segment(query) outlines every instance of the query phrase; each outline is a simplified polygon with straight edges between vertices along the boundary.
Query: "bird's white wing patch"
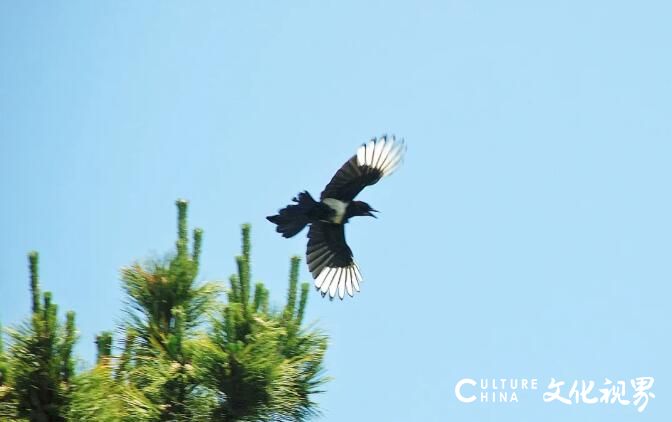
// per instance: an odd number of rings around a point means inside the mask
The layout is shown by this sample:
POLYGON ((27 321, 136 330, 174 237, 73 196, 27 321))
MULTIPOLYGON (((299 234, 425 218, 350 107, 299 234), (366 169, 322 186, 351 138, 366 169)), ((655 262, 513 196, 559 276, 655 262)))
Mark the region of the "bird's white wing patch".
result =
POLYGON ((364 145, 363 145, 357 149, 357 164, 360 166, 364 165, 365 161, 366 163, 365 151, 366 149, 364 145))
POLYGON ((324 296, 329 289, 329 285, 330 285, 332 281, 336 271, 336 269, 331 267, 325 267, 321 273, 320 274, 321 277, 323 273, 324 275, 324 280, 320 288, 319 289, 323 296, 324 296))
POLYGON ((358 148, 356 156, 358 166, 365 166, 379 170, 382 174, 381 178, 391 174, 398 168, 401 163, 406 150, 404 139, 398 140, 393 136, 384 136, 377 139, 372 139, 358 148))
MULTIPOLYGON (((349 279, 351 280, 347 280, 345 286, 347 291, 350 296, 353 296, 354 293, 353 290, 352 278, 349 279)), ((352 277, 352 274, 351 275, 352 277)))
POLYGON ((334 299, 337 294, 340 299, 344 299, 346 291, 349 296, 353 297, 355 291, 360 291, 359 285, 362 280, 362 277, 356 264, 354 262, 346 267, 325 267, 320 273, 315 280, 315 286, 320 292, 324 296, 328 294, 330 299, 334 299))
POLYGON ((330 298, 331 298, 335 297, 336 291, 339 283, 342 276, 343 268, 338 268, 336 271, 334 278, 330 284, 329 289, 329 294, 330 298))
POLYGON ((372 166, 375 147, 376 141, 374 140, 370 140, 366 145, 365 152, 366 164, 372 166))
POLYGON ((372 161, 372 166, 375 167, 379 165, 380 162, 381 164, 382 153, 385 148, 385 144, 387 143, 387 139, 386 138, 382 138, 377 141, 375 145, 373 158, 372 161))

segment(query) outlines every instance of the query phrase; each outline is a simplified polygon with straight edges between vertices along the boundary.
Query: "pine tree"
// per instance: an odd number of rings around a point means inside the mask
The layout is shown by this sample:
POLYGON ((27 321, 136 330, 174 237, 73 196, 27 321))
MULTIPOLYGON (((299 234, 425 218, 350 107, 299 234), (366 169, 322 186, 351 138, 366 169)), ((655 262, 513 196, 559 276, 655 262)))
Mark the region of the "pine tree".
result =
POLYGON ((244 225, 242 229, 242 254, 236 258, 238 273, 231 276, 227 303, 219 319, 214 322, 209 338, 209 347, 201 350, 200 359, 204 380, 209 387, 217 391, 218 404, 213 415, 213 420, 228 421, 285 420, 300 421, 316 414, 316 404, 309 399, 327 379, 321 376, 323 359, 326 348, 326 337, 316 331, 300 330, 309 289, 308 283, 301 285, 301 294, 298 307, 296 301, 300 258, 292 257, 287 303, 282 312, 272 312, 269 308, 269 292, 262 283, 257 283, 251 298, 250 241, 250 226, 244 225))
POLYGON ((41 297, 39 288, 38 257, 37 251, 29 254, 30 284, 32 296, 32 316, 30 322, 24 324, 16 330, 11 331, 12 343, 10 351, 10 364, 12 371, 12 394, 16 402, 16 417, 38 422, 47 421, 64 421, 71 391, 74 362, 72 358, 72 350, 76 337, 74 312, 67 312, 65 326, 59 323, 57 316, 57 305, 52 302, 51 292, 45 292, 41 297))
POLYGON ((37 253, 30 254, 32 313, 30 322, 11 332, 11 348, 5 353, 0 335, 0 421, 103 421, 112 422, 305 420, 318 413, 312 398, 326 378, 322 376, 322 364, 328 340, 319 332, 302 326, 310 285, 298 283, 300 258, 291 259, 287 302, 278 312, 269 306, 269 292, 262 282, 252 285, 250 258, 250 226, 242 228, 242 254, 236 258, 237 273, 231 277, 225 306, 216 300, 221 289, 217 283, 196 283, 203 233, 199 228, 193 231, 191 249, 187 227, 187 201, 177 203, 178 210, 176 251, 166 259, 132 264, 121 271, 122 284, 127 296, 127 320, 119 329, 121 338, 116 349, 112 332, 102 332, 96 337, 97 357, 95 367, 75 375, 72 351, 76 338, 74 313, 68 313, 64 324, 59 323, 50 292, 40 294, 37 253))
POLYGON ((10 365, 9 360, 4 348, 4 334, 2 326, 0 324, 0 421, 8 420, 16 415, 16 401, 14 396, 10 378, 10 365))
POLYGON ((6 358, 4 348, 4 336, 2 324, 0 324, 0 388, 8 384, 9 369, 9 365, 6 358))
POLYGON ((113 337, 111 332, 103 332, 96 337, 97 355, 97 366, 75 377, 75 385, 68 414, 68 421, 89 422, 117 422, 128 421, 147 422, 156 420, 158 414, 144 396, 123 383, 117 382, 113 376, 114 360, 112 353, 112 347, 113 337))
POLYGON ((190 252, 187 224, 187 202, 179 199, 176 203, 178 210, 178 236, 175 255, 164 261, 153 261, 143 265, 137 263, 122 270, 122 282, 130 305, 128 309, 129 321, 126 331, 133 335, 127 335, 124 354, 123 371, 117 375, 126 379, 133 387, 144 392, 146 398, 157 408, 160 421, 182 421, 207 420, 209 397, 203 397, 194 368, 192 351, 198 327, 207 313, 214 306, 216 297, 220 289, 216 283, 211 282, 200 285, 196 284, 203 232, 200 228, 193 231, 193 246, 190 252))

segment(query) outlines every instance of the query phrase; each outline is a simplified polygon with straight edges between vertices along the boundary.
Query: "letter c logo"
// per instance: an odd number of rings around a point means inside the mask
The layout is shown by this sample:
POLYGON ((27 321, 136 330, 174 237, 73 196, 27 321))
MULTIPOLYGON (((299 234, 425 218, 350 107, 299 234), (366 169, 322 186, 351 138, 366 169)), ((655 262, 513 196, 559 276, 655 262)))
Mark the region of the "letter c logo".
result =
POLYGON ((463 385, 468 384, 472 386, 476 386, 476 381, 468 378, 460 379, 455 386, 455 390, 454 390, 456 398, 461 402, 466 403, 470 403, 476 400, 477 396, 473 395, 466 397, 462 394, 461 389, 463 385))

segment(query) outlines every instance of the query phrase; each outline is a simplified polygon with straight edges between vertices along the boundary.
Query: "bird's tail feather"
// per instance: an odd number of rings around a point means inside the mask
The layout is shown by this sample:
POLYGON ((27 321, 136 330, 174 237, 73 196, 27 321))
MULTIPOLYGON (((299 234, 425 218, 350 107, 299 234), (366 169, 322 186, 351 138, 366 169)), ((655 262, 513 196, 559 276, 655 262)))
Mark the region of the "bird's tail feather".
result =
POLYGON ((297 205, 290 205, 280 210, 277 215, 266 217, 269 221, 277 225, 276 231, 286 238, 292 237, 299 233, 310 221, 307 214, 312 210, 316 202, 307 191, 299 193, 292 201, 297 205))

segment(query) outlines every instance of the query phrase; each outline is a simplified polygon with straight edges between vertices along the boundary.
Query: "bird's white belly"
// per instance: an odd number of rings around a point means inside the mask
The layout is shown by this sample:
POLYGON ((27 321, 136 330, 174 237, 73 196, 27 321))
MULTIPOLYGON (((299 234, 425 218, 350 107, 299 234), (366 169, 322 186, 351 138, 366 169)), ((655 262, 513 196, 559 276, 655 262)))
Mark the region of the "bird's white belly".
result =
POLYGON ((335 213, 328 222, 338 224, 342 224, 346 211, 348 203, 337 199, 331 198, 325 198, 321 201, 332 209, 333 209, 335 213))

